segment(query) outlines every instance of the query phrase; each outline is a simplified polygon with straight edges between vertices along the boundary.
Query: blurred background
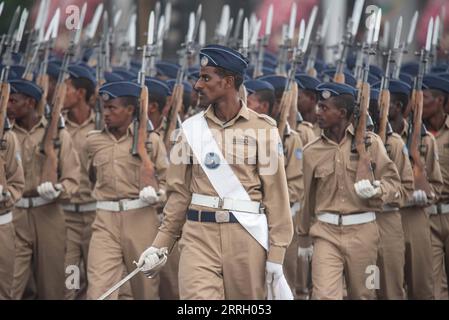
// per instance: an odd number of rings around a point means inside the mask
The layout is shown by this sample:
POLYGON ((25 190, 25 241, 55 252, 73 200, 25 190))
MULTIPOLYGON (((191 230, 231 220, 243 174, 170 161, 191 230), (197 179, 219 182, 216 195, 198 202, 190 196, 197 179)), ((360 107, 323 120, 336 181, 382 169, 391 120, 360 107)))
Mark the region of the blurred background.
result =
MULTIPOLYGON (((351 0, 160 0, 162 14, 168 2, 172 4, 172 13, 166 38, 163 45, 163 59, 171 61, 177 61, 177 51, 185 38, 188 27, 189 13, 196 10, 200 3, 203 7, 202 19, 206 22, 206 43, 213 42, 215 30, 220 18, 223 5, 228 4, 230 8, 231 17, 236 17, 240 8, 244 9, 244 16, 249 18, 254 13, 262 22, 260 34, 264 32, 269 4, 273 4, 274 10, 272 32, 269 44, 269 50, 276 51, 281 41, 282 24, 288 24, 292 3, 296 2, 298 7, 296 27, 300 26, 299 21, 303 18, 307 21, 311 10, 314 5, 319 5, 316 27, 322 21, 327 8, 332 4, 332 11, 329 30, 326 35, 325 44, 322 49, 322 56, 327 63, 333 59, 331 46, 337 44, 341 38, 346 22, 347 16, 351 15, 353 6, 355 1, 351 0)), ((419 10, 419 16, 413 50, 422 46, 426 36, 427 24, 430 18, 439 15, 443 19, 440 46, 447 51, 449 47, 448 21, 449 15, 445 13, 443 8, 449 8, 449 0, 379 0, 375 1, 365 1, 365 8, 370 5, 375 5, 382 8, 382 20, 381 41, 386 41, 391 47, 398 18, 403 15, 403 24, 402 39, 406 39, 412 17, 415 11, 419 10), (390 25, 389 30, 385 30, 386 23, 390 25)), ((116 30, 117 34, 126 34, 129 18, 133 12, 137 13, 137 46, 145 41, 149 12, 155 8, 157 0, 51 0, 47 22, 47 26, 57 8, 61 8, 61 18, 56 50, 63 51, 68 45, 68 33, 64 22, 69 15, 65 9, 70 5, 75 5, 80 7, 87 1, 87 12, 84 25, 89 24, 98 5, 102 2, 110 17, 114 17, 120 9, 122 13, 116 30)), ((0 21, 0 33, 6 33, 15 8, 19 5, 30 10, 27 26, 27 31, 34 25, 40 1, 24 0, 6 0, 4 4, 4 8, 0 21)), ((370 14, 363 12, 357 39, 361 40, 365 31, 364 27, 365 21, 370 14)), ((27 33, 25 33, 22 46, 26 45, 27 33)), ((97 32, 97 38, 101 30, 101 22, 97 32)), ((404 62, 412 57, 404 57, 404 62)))

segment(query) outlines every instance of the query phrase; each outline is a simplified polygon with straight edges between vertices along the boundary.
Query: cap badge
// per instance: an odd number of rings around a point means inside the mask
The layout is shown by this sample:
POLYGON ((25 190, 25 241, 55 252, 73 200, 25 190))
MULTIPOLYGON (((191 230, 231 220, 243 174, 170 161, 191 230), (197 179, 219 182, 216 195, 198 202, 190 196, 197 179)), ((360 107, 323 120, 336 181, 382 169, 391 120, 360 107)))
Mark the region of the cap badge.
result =
POLYGON ((208 62, 209 62, 207 57, 203 56, 201 59, 200 63, 202 67, 203 67, 207 66, 208 62))
POLYGON ((322 98, 325 99, 329 99, 331 96, 331 92, 327 90, 326 90, 322 92, 322 98))

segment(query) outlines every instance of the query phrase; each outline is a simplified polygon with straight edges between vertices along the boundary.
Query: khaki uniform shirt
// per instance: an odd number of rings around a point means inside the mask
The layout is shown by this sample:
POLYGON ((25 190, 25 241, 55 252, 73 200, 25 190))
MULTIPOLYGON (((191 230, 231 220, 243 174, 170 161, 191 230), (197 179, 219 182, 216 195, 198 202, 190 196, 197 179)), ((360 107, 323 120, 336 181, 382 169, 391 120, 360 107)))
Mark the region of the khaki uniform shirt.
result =
POLYGON ((4 149, 0 149, 0 165, 3 165, 5 177, 1 177, 3 186, 3 192, 9 192, 10 195, 5 202, 0 202, 0 214, 8 212, 18 200, 22 197, 22 193, 25 185, 23 168, 22 165, 20 150, 20 146, 15 134, 10 131, 6 131, 3 137, 4 141, 4 149))
POLYGON ((441 129, 436 133, 435 137, 438 149, 439 163, 444 184, 442 191, 440 196, 439 203, 449 203, 449 116, 446 115, 445 123, 441 129))
MULTIPOLYGON (((292 239, 293 227, 289 206, 288 191, 284 166, 284 158, 282 144, 278 135, 275 121, 266 115, 261 115, 249 109, 243 104, 237 116, 225 123, 216 117, 212 105, 205 111, 205 118, 218 145, 233 171, 242 184, 252 201, 262 202, 268 222, 269 242, 268 260, 277 263, 283 263, 285 251, 292 239), (257 136, 258 131, 264 134, 257 136)), ((192 193, 196 193, 212 196, 218 196, 216 192, 197 160, 191 156, 192 152, 184 136, 180 135, 170 154, 171 161, 167 179, 167 202, 164 209, 164 220, 152 246, 172 248, 173 244, 180 236, 181 230, 186 219, 186 210, 190 209, 214 211, 212 208, 190 205, 192 193), (181 153, 182 161, 173 161, 173 157, 181 153)))
MULTIPOLYGON (((137 199, 141 190, 140 185, 140 171, 141 161, 139 157, 131 155, 130 151, 132 147, 133 137, 132 123, 128 128, 126 134, 117 140, 106 128, 100 131, 91 131, 88 135, 87 141, 85 146, 88 159, 87 164, 88 172, 94 172, 89 176, 94 183, 93 196, 96 200, 103 201, 116 201, 122 199, 137 199)), ((168 164, 167 157, 163 143, 156 132, 153 132, 148 135, 147 146, 149 156, 154 165, 157 181, 158 179, 160 189, 165 189, 165 181, 166 171, 168 164)))
POLYGON ((304 189, 303 188, 303 183, 302 158, 303 146, 299 134, 294 131, 287 125, 283 143, 284 148, 285 164, 285 170, 286 174, 289 197, 290 201, 290 205, 292 205, 296 202, 302 202, 304 189))
POLYGON ((80 171, 80 184, 79 191, 75 194, 73 196, 69 202, 79 204, 87 203, 95 201, 91 194, 92 190, 92 185, 89 179, 87 168, 87 155, 84 148, 86 141, 88 133, 89 132, 95 129, 95 113, 91 112, 90 116, 85 122, 80 125, 69 120, 67 115, 65 115, 65 122, 67 130, 71 136, 73 143, 75 149, 79 156, 81 164, 80 171))
MULTIPOLYGON (((385 146, 387 153, 390 158, 395 164, 401 179, 401 188, 398 190, 400 194, 400 205, 401 207, 405 205, 407 200, 410 198, 414 190, 414 183, 413 172, 409 157, 408 151, 401 137, 397 133, 393 133, 387 137, 387 141, 385 146)), ((396 202, 391 205, 395 206, 396 202)))
POLYGON ((310 142, 315 139, 318 135, 317 136, 315 130, 314 125, 306 121, 302 121, 301 123, 297 124, 296 131, 297 132, 299 133, 303 146, 307 145, 310 142))
MULTIPOLYGON (((421 146, 420 145, 421 160, 425 165, 428 181, 430 185, 432 192, 436 195, 434 201, 439 197, 443 188, 443 180, 441 172, 440 165, 438 161, 438 152, 436 140, 430 132, 427 132, 425 136, 422 137, 421 146)), ((402 139, 406 144, 408 135, 408 123, 404 118, 404 128, 401 134, 402 139)))
MULTIPOLYGON (((46 119, 43 116, 38 123, 29 131, 22 128, 18 125, 14 124, 13 129, 18 139, 20 146, 25 179, 24 197, 38 196, 37 188, 43 181, 41 181, 41 173, 45 158, 45 155, 40 152, 40 145, 42 141, 47 123, 46 119)), ((58 199, 67 200, 78 191, 79 185, 80 167, 80 163, 78 155, 75 150, 70 135, 66 129, 59 129, 59 135, 60 147, 56 150, 58 155, 58 172, 59 182, 64 187, 58 199)))
POLYGON ((339 144, 329 139, 324 133, 318 138, 304 148, 304 184, 305 196, 303 213, 298 216, 298 232, 300 236, 308 236, 311 220, 316 213, 325 212, 336 213, 344 215, 372 211, 381 211, 383 204, 392 202, 397 197, 396 193, 400 188, 400 179, 395 165, 390 159, 380 138, 372 132, 366 132, 372 144, 367 149, 373 164, 374 178, 380 181, 382 193, 378 198, 362 199, 356 193, 354 187, 356 180, 356 172, 358 164, 358 154, 351 152, 352 139, 354 135, 354 129, 351 123, 347 128, 345 136, 339 144))

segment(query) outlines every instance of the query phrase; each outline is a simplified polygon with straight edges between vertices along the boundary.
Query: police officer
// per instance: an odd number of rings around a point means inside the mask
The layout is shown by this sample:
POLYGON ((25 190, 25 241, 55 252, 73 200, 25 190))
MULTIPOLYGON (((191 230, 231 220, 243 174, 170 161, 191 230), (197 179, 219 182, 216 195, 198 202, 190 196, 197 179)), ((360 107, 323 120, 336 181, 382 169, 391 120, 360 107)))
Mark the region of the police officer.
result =
POLYGON ((301 138, 304 145, 305 145, 317 137, 320 137, 321 131, 316 121, 316 111, 318 102, 318 98, 315 89, 321 82, 316 78, 310 76, 306 74, 298 73, 300 74, 296 74, 295 78, 298 85, 298 98, 297 102, 298 110, 303 118, 302 125, 312 128, 314 136, 310 136, 310 130, 304 131, 303 129, 302 131, 298 129, 298 132, 303 132, 301 138))
POLYGON ((283 275, 282 265, 286 249, 291 240, 292 229, 282 147, 275 123, 271 118, 251 111, 237 96, 248 61, 239 53, 229 48, 217 45, 209 45, 200 50, 201 71, 199 79, 194 88, 199 92, 200 105, 209 105, 206 111, 188 119, 183 125, 183 133, 171 151, 167 182, 167 203, 164 208, 164 219, 152 246, 142 253, 139 263, 149 275, 154 267, 159 265, 164 248, 171 249, 183 230, 180 244, 179 286, 181 299, 262 299, 266 297, 265 280, 272 289, 282 283, 283 275), (271 157, 263 156, 262 151, 271 157))
POLYGON ((13 205, 21 198, 25 183, 20 153, 20 147, 15 134, 11 131, 4 130, 0 148, 0 166, 4 169, 0 178, 0 241, 2 244, 0 248, 0 299, 5 300, 12 299, 12 291, 14 271, 15 255, 15 232, 12 213, 13 205))
POLYGON ((22 199, 17 202, 14 211, 14 225, 16 229, 16 259, 14 269, 14 282, 12 294, 14 299, 21 299, 30 277, 36 282, 36 290, 33 297, 39 299, 64 299, 65 277, 64 263, 66 246, 66 231, 64 214, 58 200, 67 200, 77 191, 79 184, 80 163, 69 134, 66 129, 59 129, 58 142, 58 179, 59 188, 48 183, 41 182, 41 178, 44 156, 40 151, 40 146, 48 121, 42 116, 38 115, 37 106, 42 96, 42 89, 33 82, 21 79, 10 81, 11 91, 8 107, 9 116, 14 119, 13 129, 22 148, 21 153, 25 177, 25 187, 22 199))
POLYGON ((356 131, 350 121, 355 105, 355 90, 348 85, 335 83, 323 83, 316 87, 320 95, 317 116, 318 123, 323 130, 321 137, 308 144, 304 149, 304 184, 305 196, 303 214, 299 216, 298 232, 300 237, 310 235, 313 239, 312 277, 313 287, 312 297, 316 299, 343 299, 343 274, 346 279, 349 299, 373 299, 375 295, 374 288, 367 287, 367 269, 376 265, 379 237, 375 211, 379 211, 383 203, 391 199, 401 182, 394 164, 388 157, 380 139, 372 133, 367 133, 371 143, 367 149, 372 162, 376 164, 372 171, 375 181, 364 180, 356 181, 356 173, 359 155, 351 153, 351 145, 356 131), (317 221, 310 227, 314 215, 317 221))
MULTIPOLYGON (((302 147, 302 143, 298 134, 287 125, 283 138, 285 168, 292 216, 293 221, 294 217, 300 209, 300 204, 303 200, 302 147)), ((270 83, 260 80, 246 80, 244 84, 248 92, 248 107, 252 110, 262 114, 271 115, 275 99, 274 88, 270 83)), ((284 267, 286 279, 295 294, 297 281, 297 255, 298 245, 294 238, 287 249, 284 261, 284 267)))
POLYGON ((444 111, 444 106, 447 102, 449 95, 449 81, 437 76, 428 75, 423 77, 423 113, 422 117, 427 129, 432 133, 436 140, 438 152, 438 158, 444 185, 440 196, 436 204, 427 209, 430 214, 430 221, 433 257, 433 274, 435 299, 442 299, 442 277, 446 273, 446 280, 449 273, 449 170, 449 117, 444 111))
MULTIPOLYGON (((136 268, 133 262, 148 243, 154 240, 159 224, 155 206, 164 192, 167 161, 165 150, 158 134, 154 132, 149 133, 146 144, 150 158, 155 168, 160 190, 155 190, 150 186, 141 189, 139 175, 141 160, 130 153, 134 135, 132 123, 134 114, 138 105, 141 89, 137 82, 122 81, 104 84, 100 89, 99 93, 104 103, 104 114, 105 128, 100 131, 90 131, 85 145, 88 161, 88 168, 92 182, 94 183, 93 196, 97 201, 97 212, 92 228, 92 235, 88 258, 88 299, 97 299, 122 278, 124 269, 127 274, 136 268)), ((132 278, 131 283, 132 296, 136 299, 157 299, 159 279, 146 280, 143 274, 132 278)), ((111 295, 111 299, 117 299, 118 295, 117 291, 111 295)))
MULTIPOLYGON (((421 138, 420 152, 421 156, 421 160, 425 165, 428 181, 434 195, 434 199, 429 199, 421 197, 423 192, 419 190, 414 190, 404 206, 400 208, 405 239, 405 283, 407 291, 407 297, 410 299, 434 299, 432 267, 432 253, 430 227, 429 216, 425 213, 425 208, 429 206, 429 200, 434 201, 442 191, 443 183, 440 168, 438 161, 438 153, 435 139, 427 130, 421 138)), ((390 83, 390 100, 389 119, 392 125, 393 131, 399 134, 405 143, 407 142, 409 129, 409 123, 402 117, 405 109, 409 102, 409 96, 412 88, 407 84, 399 80, 392 80, 390 83)))
MULTIPOLYGON (((91 194, 92 186, 89 180, 87 169, 87 156, 83 151, 88 132, 95 130, 95 114, 89 105, 90 98, 95 95, 96 81, 91 72, 92 71, 83 66, 74 64, 68 67, 70 77, 66 81, 67 88, 64 103, 64 112, 66 127, 72 139, 74 147, 80 158, 81 165, 80 178, 80 186, 78 192, 72 196, 69 203, 63 205, 66 220, 67 232, 66 268, 76 266, 81 269, 85 280, 87 273, 87 261, 89 244, 92 233, 91 226, 95 218, 96 208, 96 203, 91 194)), ((66 299, 72 300, 78 297, 84 297, 87 289, 87 284, 83 282, 78 292, 73 288, 66 288, 66 299)))

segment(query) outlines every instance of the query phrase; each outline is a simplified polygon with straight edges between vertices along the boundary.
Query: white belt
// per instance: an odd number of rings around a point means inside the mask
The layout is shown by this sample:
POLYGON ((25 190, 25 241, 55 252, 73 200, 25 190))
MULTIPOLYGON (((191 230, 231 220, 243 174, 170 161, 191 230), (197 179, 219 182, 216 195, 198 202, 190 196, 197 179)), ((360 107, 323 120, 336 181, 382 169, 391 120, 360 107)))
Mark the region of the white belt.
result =
POLYGON ((13 215, 12 217, 12 212, 10 212, 12 211, 8 212, 2 215, 0 215, 0 225, 2 225, 12 222, 13 215))
POLYGON ((21 198, 15 205, 16 207, 23 208, 30 208, 42 206, 51 203, 55 201, 53 200, 48 200, 41 197, 30 197, 26 198, 21 198))
POLYGON ((373 212, 364 212, 366 213, 354 214, 350 214, 344 215, 332 213, 317 213, 317 219, 323 222, 335 225, 345 225, 343 226, 351 225, 362 224, 374 221, 376 220, 376 214, 373 212))
POLYGON ((97 207, 97 203, 95 202, 90 202, 92 203, 76 204, 68 204, 62 205, 62 207, 65 211, 74 212, 82 212, 95 211, 97 207))
POLYGON ((221 199, 220 197, 209 196, 193 193, 191 201, 191 205, 196 205, 208 207, 216 209, 232 211, 244 212, 257 214, 261 213, 260 209, 260 203, 255 201, 240 200, 236 199, 226 198, 221 199))
POLYGON ((115 212, 132 210, 150 206, 150 204, 146 202, 139 199, 133 200, 125 199, 123 199, 119 201, 97 201, 97 205, 96 208, 99 209, 109 211, 115 211, 115 212))
POLYGON ((384 205, 383 206, 382 211, 385 212, 390 212, 399 211, 399 208, 390 206, 391 205, 386 204, 384 205))
POLYGON ((449 214, 449 203, 445 203, 447 204, 439 204, 433 205, 427 208, 427 212, 430 214, 434 215, 441 214, 449 214))
POLYGON ((292 218, 293 217, 295 217, 297 212, 300 210, 301 206, 299 202, 295 202, 291 208, 290 209, 292 218))

